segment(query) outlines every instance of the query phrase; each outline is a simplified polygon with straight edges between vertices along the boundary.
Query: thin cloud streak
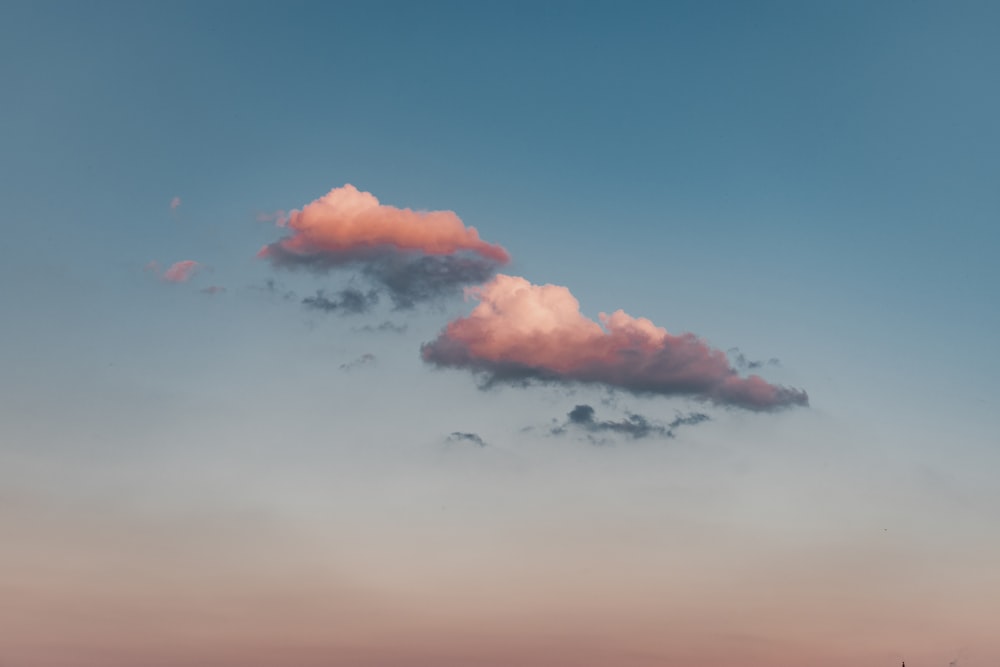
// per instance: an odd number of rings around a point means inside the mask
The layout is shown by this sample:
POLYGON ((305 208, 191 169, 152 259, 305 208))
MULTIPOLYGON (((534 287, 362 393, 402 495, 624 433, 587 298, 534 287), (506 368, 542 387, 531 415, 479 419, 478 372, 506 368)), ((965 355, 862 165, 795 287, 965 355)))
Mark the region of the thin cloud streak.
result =
POLYGON ((375 325, 367 324, 359 327, 355 327, 352 331, 359 332, 369 333, 380 332, 386 332, 400 334, 405 333, 408 329, 408 325, 404 323, 400 325, 390 321, 383 321, 382 323, 375 325))
POLYGON ((436 339, 422 346, 423 361, 441 367, 463 368, 479 375, 485 387, 499 383, 522 384, 533 382, 598 384, 639 394, 692 397, 718 404, 760 411, 809 404, 806 392, 769 383, 757 375, 741 377, 722 351, 714 349, 692 333, 673 335, 644 318, 633 318, 620 309, 610 315, 600 314, 600 324, 581 315, 579 304, 567 288, 553 285, 535 286, 523 278, 499 274, 488 284, 466 291, 480 301, 469 316, 451 321, 436 339))
POLYGON ((448 437, 448 442, 468 442, 476 445, 480 447, 485 447, 487 444, 481 436, 475 433, 469 432, 460 432, 456 431, 451 433, 448 437))
POLYGON ((364 292, 355 288, 346 288, 337 292, 330 296, 323 290, 318 290, 315 296, 306 297, 301 302, 307 308, 329 313, 350 314, 361 314, 370 311, 378 302, 378 293, 374 290, 364 292))
POLYGON ((669 438, 675 438, 675 429, 683 425, 692 425, 711 420, 708 415, 701 413, 678 414, 669 424, 665 425, 654 422, 643 415, 627 412, 624 420, 597 420, 593 406, 585 404, 577 405, 568 413, 566 422, 551 429, 550 434, 561 435, 567 432, 569 427, 575 427, 591 433, 610 433, 621 434, 634 439, 639 439, 654 436, 669 438))
POLYGON ((371 353, 366 353, 349 362, 346 362, 340 365, 339 369, 343 371, 352 371, 364 366, 368 366, 374 364, 376 361, 376 356, 371 353))

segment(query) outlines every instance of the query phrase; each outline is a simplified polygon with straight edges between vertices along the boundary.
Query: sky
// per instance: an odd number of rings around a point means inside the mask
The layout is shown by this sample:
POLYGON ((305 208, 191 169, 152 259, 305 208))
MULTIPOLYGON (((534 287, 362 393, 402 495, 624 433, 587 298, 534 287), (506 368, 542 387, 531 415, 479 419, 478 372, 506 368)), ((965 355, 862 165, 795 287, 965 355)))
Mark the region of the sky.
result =
POLYGON ((0 5, 0 206, 4 243, 0 297, 0 661, 3 667, 688 667, 988 666, 1000 663, 1000 515, 998 402, 1000 101, 996 2, 169 2, 6 2, 0 5))

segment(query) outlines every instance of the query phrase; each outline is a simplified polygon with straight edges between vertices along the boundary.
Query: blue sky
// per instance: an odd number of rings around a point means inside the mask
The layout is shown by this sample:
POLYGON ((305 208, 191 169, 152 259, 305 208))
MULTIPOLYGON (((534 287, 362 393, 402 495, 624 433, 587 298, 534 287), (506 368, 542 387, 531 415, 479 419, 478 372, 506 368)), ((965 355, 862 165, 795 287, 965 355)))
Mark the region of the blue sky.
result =
MULTIPOLYGON (((92 594, 67 572, 62 594, 23 583, 51 575, 30 565, 59 545, 99 572, 113 560, 95 537, 62 528, 107 515, 109 545, 143 515, 157 527, 257 510, 301 551, 344 506, 364 508, 341 529, 358 553, 344 568, 351 581, 367 581, 365 544, 396 550, 401 507, 467 503, 484 514, 423 523, 428 538, 412 580, 381 571, 376 599, 397 610, 418 599, 453 537, 491 527, 540 559, 533 575, 577 591, 541 563, 573 557, 576 536, 557 540, 534 522, 547 513, 595 531, 621 540, 637 578, 653 566, 654 507, 688 496, 674 526, 694 544, 677 561, 696 576, 712 542, 736 545, 719 570, 769 582, 773 566, 825 544, 863 544, 866 522, 894 521, 902 534, 893 550, 832 560, 795 582, 850 617, 861 608, 941 608, 966 623, 950 627, 933 613, 854 646, 846 619, 829 637, 802 629, 794 647, 753 652, 752 664, 775 664, 824 651, 880 663, 912 637, 925 664, 983 663, 1000 658, 980 600, 996 593, 998 496, 990 475, 997 462, 998 212, 998 5, 986 2, 780 3, 176 3, 6 3, 0 10, 0 187, 5 243, 0 340, 0 490, 7 507, 0 524, 50 526, 24 533, 19 555, 0 561, 0 584, 18 589, 40 618, 92 594), (347 285, 352 275, 278 271, 254 255, 286 232, 255 220, 258 213, 296 209, 348 182, 397 207, 452 211, 514 257, 504 272, 570 288, 588 317, 617 309, 781 365, 761 370, 769 381, 808 390, 811 407, 756 415, 681 398, 607 397, 600 388, 510 387, 480 393, 468 374, 431 369, 420 361, 420 345, 473 306, 459 297, 398 313, 383 299, 376 313, 355 317, 325 316, 302 308, 302 296, 347 285), (679 412, 707 409, 713 421, 680 431, 673 440, 595 447, 584 438, 544 437, 546 426, 579 403, 593 404, 608 419, 633 411, 667 423, 679 412), (190 284, 167 285, 142 268, 187 259, 203 265, 190 284), (855 578, 879 603, 836 600, 826 582, 855 578), (875 565, 898 557, 911 576, 880 589, 875 565), (479 432, 490 446, 472 452, 446 440, 451 431, 479 432), (360 330, 387 320, 408 327, 402 334, 360 330), (262 289, 271 278, 298 295, 293 301, 262 289), (371 353, 378 362, 345 372, 340 366, 371 353), (598 511, 607 497, 619 498, 615 516, 598 511), (747 533, 767 536, 760 547, 747 546, 747 533), (322 473, 345 483, 331 492, 322 473)), ((372 642, 364 664, 387 666, 401 660, 546 662, 560 642, 503 657, 469 625, 464 658, 434 652, 436 634, 401 613, 393 622, 409 659, 372 642)), ((772 642, 780 629, 704 603, 725 634, 772 642)), ((92 655, 147 656, 160 639, 114 648, 96 626, 79 641, 92 655)), ((646 649, 710 666, 733 656, 702 651, 709 637, 646 649)), ((59 656, 28 640, 0 646, 15 664, 58 665, 59 656)), ((230 664, 199 643, 172 657, 175 665, 230 664)), ((644 642, 624 632, 607 637, 608 661, 632 665, 617 650, 644 642)), ((585 636, 602 614, 590 610, 553 635, 585 636)), ((649 603, 622 593, 621 618, 649 603)), ((454 613, 493 618, 472 599, 454 613)), ((591 549, 579 562, 600 571, 605 561, 591 549)), ((649 590, 676 590, 653 576, 649 590)), ((751 609, 755 591, 735 592, 751 609)))

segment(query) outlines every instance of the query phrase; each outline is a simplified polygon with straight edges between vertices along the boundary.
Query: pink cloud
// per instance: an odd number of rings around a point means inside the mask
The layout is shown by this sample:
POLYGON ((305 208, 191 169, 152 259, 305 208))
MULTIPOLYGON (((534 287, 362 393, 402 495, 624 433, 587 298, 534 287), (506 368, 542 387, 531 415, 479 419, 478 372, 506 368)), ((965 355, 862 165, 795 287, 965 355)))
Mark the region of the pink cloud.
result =
POLYGON ((470 315, 450 322, 438 338, 422 347, 422 359, 439 366, 465 368, 484 375, 488 383, 531 380, 568 383, 596 383, 637 393, 689 396, 754 410, 766 410, 809 403, 805 391, 771 384, 756 375, 742 378, 730 364, 724 352, 712 348, 692 333, 673 335, 644 318, 635 318, 620 310, 609 315, 600 313, 600 324, 581 315, 578 301, 565 286, 534 285, 523 278, 500 274, 484 285, 466 290, 480 302, 470 315))
POLYGON ((175 210, 182 204, 180 196, 175 196, 171 199, 170 206, 171 211, 175 210))
POLYGON ((198 263, 192 260, 183 260, 175 263, 166 270, 162 275, 162 279, 167 282, 176 283, 181 283, 189 280, 197 269, 198 263))
POLYGON ((290 231, 288 236, 263 248, 257 255, 282 268, 302 268, 317 272, 324 272, 343 267, 358 269, 362 275, 388 294, 396 308, 408 309, 421 302, 433 301, 455 293, 465 286, 483 283, 494 275, 499 267, 509 261, 509 255, 502 246, 483 241, 474 227, 466 227, 459 217, 451 211, 415 211, 381 204, 375 196, 348 184, 333 190, 302 208, 288 213, 261 214, 258 219, 271 220, 290 231))
POLYGON ((373 194, 359 190, 347 183, 298 210, 293 210, 288 214, 286 226, 292 234, 261 249, 259 256, 268 258, 277 264, 320 263, 336 264, 368 257, 381 251, 411 252, 434 256, 452 255, 464 250, 499 264, 508 263, 509 255, 502 246, 483 241, 474 227, 466 227, 457 215, 450 211, 417 211, 381 204, 373 194))

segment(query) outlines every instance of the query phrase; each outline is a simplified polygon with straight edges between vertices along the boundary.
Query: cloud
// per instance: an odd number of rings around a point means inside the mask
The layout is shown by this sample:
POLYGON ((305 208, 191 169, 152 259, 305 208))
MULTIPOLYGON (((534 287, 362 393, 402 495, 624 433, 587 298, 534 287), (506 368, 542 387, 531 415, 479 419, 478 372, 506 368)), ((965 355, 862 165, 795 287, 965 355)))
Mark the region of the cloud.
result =
POLYGON ((340 365, 339 369, 343 371, 351 371, 363 366, 374 364, 376 360, 376 356, 371 353, 366 353, 353 360, 340 365))
POLYGON ((288 213, 276 212, 274 220, 289 229, 289 235, 264 247, 257 255, 279 268, 299 268, 322 273, 338 268, 357 268, 367 277, 386 289, 397 308, 411 308, 416 303, 459 291, 461 287, 485 281, 511 258, 502 246, 483 241, 474 227, 466 227, 459 217, 451 211, 415 211, 381 204, 375 196, 347 184, 330 192, 302 208, 288 213))
POLYGON ((757 375, 741 377, 722 351, 714 349, 692 333, 672 335, 646 318, 634 318, 622 311, 600 315, 600 324, 581 315, 577 299, 564 287, 552 285, 535 286, 523 278, 500 274, 487 284, 466 291, 480 301, 469 316, 451 321, 435 340, 424 344, 421 351, 424 361, 442 367, 464 368, 480 375, 486 387, 498 383, 522 384, 534 381, 568 384, 581 383, 596 384, 642 394, 689 397, 752 410, 768 410, 809 403, 805 391, 770 384, 757 375))
POLYGON ((355 327, 353 330, 357 332, 364 332, 369 333, 380 332, 405 333, 408 328, 408 324, 397 324, 390 321, 386 321, 374 326, 369 324, 359 327, 355 327))
POLYGON ((440 296, 458 292, 461 287, 485 282, 496 272, 497 266, 494 262, 473 256, 425 256, 413 258, 406 258, 395 256, 384 256, 364 266, 363 273, 385 287, 397 309, 411 309, 419 302, 428 301, 440 296))
POLYGON ((334 264, 350 259, 370 256, 371 252, 386 248, 393 248, 399 251, 415 251, 429 255, 450 255, 460 251, 469 251, 502 264, 509 261, 509 255, 501 246, 482 241, 474 227, 466 227, 455 213, 448 211, 416 211, 380 204, 375 196, 346 183, 300 209, 289 212, 287 226, 292 231, 291 235, 265 248, 264 255, 277 262, 295 262, 297 258, 307 262, 323 258, 334 264))
POLYGON ((187 282, 193 275, 200 264, 192 260, 184 260, 175 263, 168 268, 161 276, 162 280, 173 283, 180 283, 187 282))
POLYGON ((682 425, 695 425, 706 421, 710 421, 711 417, 703 413, 696 412, 685 415, 678 414, 668 425, 668 428, 672 430, 682 425))
POLYGON ((256 216, 256 222, 269 223, 273 224, 277 227, 282 228, 286 226, 288 221, 288 216, 286 212, 281 210, 277 210, 272 212, 258 212, 256 216))
POLYGON ((329 313, 336 312, 343 314, 357 314, 369 311, 378 301, 378 295, 375 290, 371 290, 366 293, 354 288, 346 288, 335 293, 332 298, 323 290, 318 290, 315 296, 307 297, 302 300, 302 304, 311 309, 324 311, 329 313))
POLYGON ((226 288, 221 286, 216 285, 212 285, 201 289, 200 292, 206 294, 210 295, 214 295, 226 292, 226 288))
POLYGON ((266 293, 270 295, 280 296, 285 301, 298 299, 294 291, 286 289, 275 280, 270 278, 265 281, 263 286, 252 285, 251 289, 266 293))
POLYGON ((645 438, 652 435, 669 438, 675 437, 674 430, 681 425, 692 425, 710 420, 709 416, 703 413, 692 413, 685 415, 678 414, 675 419, 665 426, 651 421, 647 418, 641 415, 633 413, 626 413, 626 418, 620 421, 606 420, 596 420, 595 415, 595 409, 589 405, 583 404, 574 407, 567 415, 567 420, 564 424, 552 428, 550 432, 555 435, 564 434, 569 426, 580 428, 590 433, 608 432, 622 434, 635 439, 645 438))
POLYGON ((480 447, 485 447, 486 443, 481 436, 475 433, 467 432, 452 432, 448 437, 448 441, 455 442, 470 442, 479 446, 480 447))
POLYGON ((175 211, 178 207, 179 208, 182 202, 180 196, 174 196, 171 200, 169 206, 171 211, 175 211))
POLYGON ((762 367, 766 365, 771 366, 780 366, 780 360, 773 357, 767 360, 749 360, 738 347, 733 347, 728 350, 729 354, 733 355, 733 363, 738 369, 745 370, 754 370, 762 367))

